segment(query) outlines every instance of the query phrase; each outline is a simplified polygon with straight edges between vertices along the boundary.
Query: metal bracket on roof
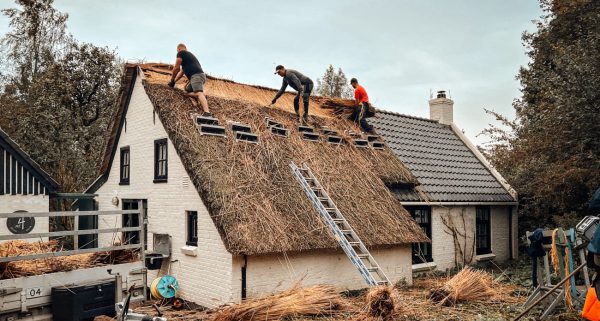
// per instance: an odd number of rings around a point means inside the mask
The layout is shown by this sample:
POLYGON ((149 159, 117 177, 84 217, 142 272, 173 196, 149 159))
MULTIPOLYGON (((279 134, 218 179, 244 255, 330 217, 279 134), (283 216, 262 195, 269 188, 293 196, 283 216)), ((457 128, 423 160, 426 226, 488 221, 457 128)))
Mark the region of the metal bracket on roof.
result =
POLYGON ((280 123, 273 119, 269 117, 265 117, 265 122, 266 120, 267 127, 269 127, 273 126, 282 128, 284 127, 283 124, 280 123))
POLYGON ((338 145, 342 145, 344 144, 344 140, 339 136, 332 135, 328 135, 327 138, 327 142, 331 144, 338 145))
POLYGON ((270 126, 270 130, 273 135, 283 137, 287 137, 289 136, 289 132, 288 129, 282 127, 270 126))
POLYGON ((374 141, 370 143, 372 144, 371 145, 372 149, 377 150, 383 150, 385 145, 383 142, 379 141, 374 141))
POLYGON ((246 124, 244 124, 237 122, 230 122, 230 127, 233 132, 238 132, 251 133, 252 131, 250 126, 246 124))
POLYGON ((367 139, 369 142, 380 141, 381 139, 382 138, 378 135, 367 135, 367 139))
POLYGON ((259 139, 258 135, 252 133, 239 131, 235 131, 234 133, 236 138, 236 141, 241 141, 243 142, 256 143, 256 145, 259 141, 259 139))
POLYGON ((322 126, 321 129, 324 135, 332 135, 337 136, 338 134, 338 132, 329 128, 325 126, 322 126))
POLYGON ((312 127, 300 125, 298 127, 298 131, 303 133, 305 132, 310 133, 314 133, 314 129, 312 127))
POLYGON ((355 147, 360 148, 367 148, 369 147, 369 143, 368 140, 362 139, 355 139, 353 140, 355 147))
POLYGON ((318 142, 320 141, 320 134, 311 132, 301 132, 302 134, 302 139, 305 140, 309 141, 318 142))
POLYGON ((202 135, 225 137, 225 127, 220 125, 218 119, 212 117, 196 116, 195 121, 198 127, 199 133, 202 135))

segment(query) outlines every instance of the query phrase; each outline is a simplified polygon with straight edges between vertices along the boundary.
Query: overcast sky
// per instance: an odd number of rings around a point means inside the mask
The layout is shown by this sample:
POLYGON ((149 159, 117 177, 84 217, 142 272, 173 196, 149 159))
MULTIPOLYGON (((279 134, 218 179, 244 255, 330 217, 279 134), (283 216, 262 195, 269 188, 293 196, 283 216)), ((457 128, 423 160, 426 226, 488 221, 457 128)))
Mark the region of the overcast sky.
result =
MULTIPOLYGON (((455 105, 454 121, 477 144, 484 142, 484 138, 475 136, 493 120, 483 109, 488 108, 513 116, 511 102, 519 96, 519 85, 515 78, 519 68, 528 62, 520 37, 523 31, 535 29, 532 21, 542 15, 537 0, 479 0, 311 1, 262 1, 222 0, 218 1, 98 0, 54 0, 58 9, 69 14, 68 29, 78 40, 115 48, 124 60, 174 62, 177 43, 183 42, 199 59, 207 73, 241 82, 276 87, 280 86, 281 78, 272 74, 277 63, 300 71, 316 80, 329 64, 342 68, 348 77, 357 77, 368 93, 372 103, 377 107, 405 114, 428 117, 429 91, 449 90, 455 105)), ((1 17, 0 34, 7 31, 7 18, 1 17)), ((0 0, 1 8, 15 6, 13 0, 0 0)))

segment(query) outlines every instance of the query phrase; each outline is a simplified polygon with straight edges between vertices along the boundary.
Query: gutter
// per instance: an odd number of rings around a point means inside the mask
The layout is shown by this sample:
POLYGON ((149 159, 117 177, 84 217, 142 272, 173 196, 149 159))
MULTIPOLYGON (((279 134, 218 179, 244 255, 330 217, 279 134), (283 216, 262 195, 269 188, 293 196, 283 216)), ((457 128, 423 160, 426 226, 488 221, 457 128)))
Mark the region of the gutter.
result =
POLYGON ((494 206, 517 206, 519 202, 427 202, 411 201, 405 202, 401 201, 401 205, 406 206, 483 206, 487 205, 494 206))
MULTIPOLYGON (((473 153, 478 159, 491 173, 497 180, 508 192, 516 201, 518 198, 518 194, 508 183, 501 175, 500 173, 496 171, 494 167, 488 161, 470 141, 456 125, 453 122, 450 126, 455 134, 460 138, 463 142, 473 153)), ((517 205, 516 203, 512 205, 517 205)))

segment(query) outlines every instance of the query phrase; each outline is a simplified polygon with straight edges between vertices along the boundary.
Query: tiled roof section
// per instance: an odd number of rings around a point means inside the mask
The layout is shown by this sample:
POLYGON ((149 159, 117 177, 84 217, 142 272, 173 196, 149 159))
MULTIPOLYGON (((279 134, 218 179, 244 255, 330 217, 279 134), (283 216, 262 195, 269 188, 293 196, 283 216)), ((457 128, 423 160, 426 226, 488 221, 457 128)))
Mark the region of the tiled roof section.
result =
MULTIPOLYGON (((370 118, 369 122, 384 139, 387 144, 416 177, 420 183, 420 189, 426 194, 430 201, 443 202, 511 202, 515 200, 448 125, 444 125, 432 120, 383 111, 379 111, 376 117, 370 118)), ((418 194, 404 189, 393 189, 398 198, 403 201, 420 201, 418 194)))

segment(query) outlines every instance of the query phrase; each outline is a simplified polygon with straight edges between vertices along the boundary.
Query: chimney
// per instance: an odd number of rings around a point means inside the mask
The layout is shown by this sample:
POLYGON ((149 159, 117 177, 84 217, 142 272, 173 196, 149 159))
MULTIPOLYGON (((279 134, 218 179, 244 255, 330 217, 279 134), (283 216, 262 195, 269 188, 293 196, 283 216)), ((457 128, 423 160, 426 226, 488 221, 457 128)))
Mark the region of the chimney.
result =
POLYGON ((453 107, 454 101, 446 97, 446 91, 438 91, 435 99, 429 99, 430 113, 430 119, 435 120, 442 124, 451 125, 453 122, 453 107))

